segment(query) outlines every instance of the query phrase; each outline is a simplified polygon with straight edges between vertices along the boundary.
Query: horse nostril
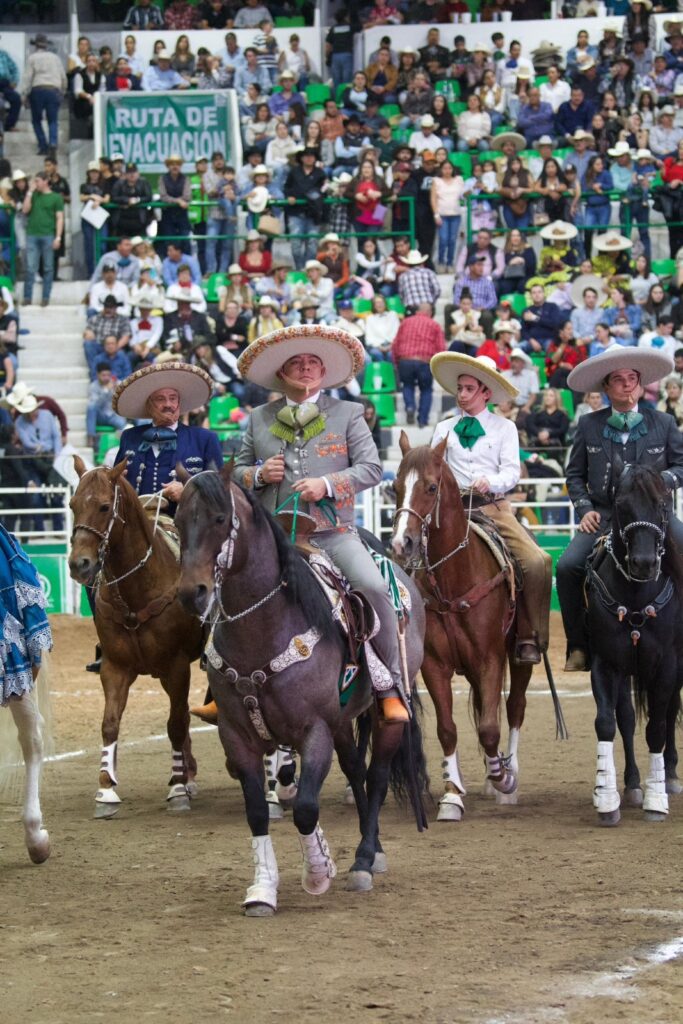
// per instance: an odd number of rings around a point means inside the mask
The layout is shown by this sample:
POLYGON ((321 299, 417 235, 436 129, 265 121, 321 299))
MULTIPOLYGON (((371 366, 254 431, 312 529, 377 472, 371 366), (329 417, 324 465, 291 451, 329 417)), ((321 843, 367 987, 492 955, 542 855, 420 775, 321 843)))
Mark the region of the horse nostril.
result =
POLYGON ((83 556, 76 561, 77 568, 79 572, 84 574, 88 572, 91 567, 91 563, 89 558, 83 556))
POLYGON ((202 584, 198 584, 195 588, 195 592, 194 597, 195 601, 198 605, 202 605, 206 602, 207 596, 207 589, 206 585, 202 584))

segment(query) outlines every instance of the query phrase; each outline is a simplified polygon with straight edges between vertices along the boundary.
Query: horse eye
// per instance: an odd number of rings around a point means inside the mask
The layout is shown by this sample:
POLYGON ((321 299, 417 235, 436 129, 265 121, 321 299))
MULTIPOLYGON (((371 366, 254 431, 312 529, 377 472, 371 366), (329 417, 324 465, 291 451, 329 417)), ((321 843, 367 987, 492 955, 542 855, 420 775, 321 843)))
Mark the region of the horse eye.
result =
POLYGON ((437 489, 437 485, 433 483, 428 486, 428 494, 432 494, 436 493, 437 489))
POLYGON ((226 520, 226 516, 223 514, 219 514, 221 515, 217 515, 215 520, 217 524, 224 524, 226 520))
POLYGON ((100 512, 105 513, 109 512, 110 510, 110 504, 106 503, 100 506, 100 512))

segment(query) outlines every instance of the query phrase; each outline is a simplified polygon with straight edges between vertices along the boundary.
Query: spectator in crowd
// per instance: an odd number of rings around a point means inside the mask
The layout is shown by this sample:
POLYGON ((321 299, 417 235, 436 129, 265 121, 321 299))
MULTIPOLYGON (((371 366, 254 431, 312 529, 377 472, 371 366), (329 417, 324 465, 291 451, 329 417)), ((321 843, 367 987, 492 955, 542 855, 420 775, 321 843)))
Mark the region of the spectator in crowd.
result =
POLYGON ((538 373, 529 355, 520 348, 512 348, 509 358, 511 368, 503 370, 503 376, 514 385, 518 392, 514 401, 520 412, 527 414, 531 412, 538 400, 540 389, 538 373))
POLYGON ((542 392, 541 407, 531 413, 527 419, 525 425, 530 447, 542 449, 549 458, 562 459, 562 450, 566 442, 566 437, 569 426, 569 420, 562 406, 559 393, 556 388, 549 387, 542 392))
POLYGON ((171 67, 172 55, 163 48, 156 53, 156 64, 150 64, 142 76, 142 89, 147 92, 177 90, 190 88, 190 82, 171 67))
POLYGON ((41 304, 45 308, 49 303, 54 273, 54 255, 61 245, 64 229, 64 203, 61 196, 51 191, 48 176, 45 172, 38 172, 34 177, 32 189, 28 191, 22 209, 27 218, 26 227, 26 276, 24 286, 23 305, 32 305, 33 290, 35 279, 41 259, 43 268, 42 297, 41 304))
POLYGON ((281 50, 278 60, 278 66, 281 77, 283 72, 288 71, 292 72, 297 89, 304 90, 309 83, 315 76, 315 70, 309 55, 301 46, 300 37, 296 32, 289 37, 289 46, 281 50))
POLYGON ((253 45, 257 52, 258 65, 265 69, 268 75, 271 87, 276 83, 278 74, 279 49, 277 41, 273 34, 273 23, 270 17, 263 17, 259 23, 259 30, 253 39, 253 45))
POLYGON ((193 310, 190 298, 180 297, 177 301, 177 309, 173 312, 164 315, 163 341, 167 342, 174 333, 178 339, 178 347, 183 354, 187 354, 194 343, 195 339, 200 336, 213 341, 213 332, 205 314, 193 310))
POLYGON ((254 290, 257 296, 267 295, 276 300, 281 311, 286 312, 292 304, 292 286, 287 280, 287 275, 292 269, 289 262, 276 260, 272 263, 270 272, 254 281, 254 290))
POLYGON ((123 430, 127 424, 127 419, 113 412, 112 403, 112 398, 115 385, 111 364, 104 360, 100 360, 96 365, 96 379, 90 383, 88 394, 88 401, 86 411, 86 423, 87 445, 97 451, 97 427, 102 426, 114 427, 115 430, 123 430))
POLYGON ((244 49, 245 63, 238 66, 234 74, 233 85, 241 101, 247 93, 247 87, 251 84, 258 86, 261 93, 268 94, 271 90, 271 80, 267 70, 259 64, 257 50, 251 46, 244 49))
MULTIPOLYGON (((57 160, 56 156, 48 155, 44 161, 44 170, 48 177, 48 181, 51 192, 62 197, 65 208, 71 203, 70 187, 66 179, 59 172, 57 160)), ((53 264, 54 262, 54 280, 59 280, 58 273, 59 258, 65 256, 65 249, 64 232, 62 232, 61 243, 60 247, 54 251, 53 264)))
POLYGON ((144 233, 153 216, 148 204, 152 201, 151 189, 146 179, 140 176, 137 166, 133 161, 125 164, 125 174, 115 182, 111 194, 111 202, 116 207, 112 215, 114 235, 132 237, 144 233))
POLYGON ((365 321, 365 343, 368 353, 373 361, 387 361, 391 359, 391 347, 401 324, 401 320, 397 312, 388 309, 386 298, 380 294, 376 294, 372 300, 372 311, 365 321))
POLYGON ((598 305, 599 294, 596 285, 589 284, 581 289, 580 297, 573 286, 572 291, 572 299, 575 304, 570 316, 572 327, 577 343, 588 345, 593 337, 596 325, 602 320, 604 312, 598 305))
POLYGON ((305 266, 306 280, 301 282, 296 282, 292 288, 292 297, 295 308, 300 308, 305 299, 314 299, 318 304, 318 319, 326 323, 330 323, 335 319, 334 298, 334 285, 328 274, 328 268, 315 258, 306 262, 305 266))
POLYGON ((88 53, 85 67, 75 72, 72 81, 72 90, 74 99, 73 106, 73 115, 75 119, 88 123, 92 122, 95 97, 98 93, 104 91, 106 86, 105 77, 99 67, 98 56, 94 53, 88 53))
MULTIPOLYGON (((99 162, 97 160, 88 162, 86 174, 86 180, 79 188, 79 199, 84 204, 91 203, 96 210, 101 204, 109 202, 110 197, 105 188, 99 162)), ((95 248, 96 230, 89 220, 82 216, 80 224, 83 235, 84 252, 88 278, 92 278, 95 266, 95 248)))
POLYGON ((132 371, 131 361, 126 347, 122 348, 114 333, 105 335, 101 343, 92 341, 84 342, 84 350, 89 369, 91 383, 97 376, 96 368, 98 363, 103 360, 109 363, 111 373, 117 381, 125 379, 132 371))
POLYGON ((467 290, 471 298, 473 307, 482 314, 481 319, 482 325, 487 332, 492 327, 493 321, 492 311, 496 308, 497 298, 495 286, 491 277, 485 273, 486 256, 475 252, 469 255, 467 269, 465 273, 457 277, 453 292, 453 304, 458 307, 463 291, 467 290))
POLYGON ((121 281, 117 280, 116 266, 114 262, 108 262, 103 265, 102 272, 102 279, 96 282, 90 289, 88 300, 88 308, 90 316, 102 312, 105 299, 109 296, 113 296, 116 301, 120 314, 125 317, 130 317, 130 296, 128 287, 121 281))
POLYGON ((201 281, 201 270, 196 257, 184 252, 179 242, 169 242, 167 246, 167 254, 162 263, 162 277, 164 285, 168 287, 177 282, 179 269, 182 264, 190 268, 192 283, 199 285, 201 281))
POLYGON ((414 424, 416 417, 415 387, 419 388, 419 403, 417 407, 417 424, 422 428, 428 426, 432 400, 433 380, 429 364, 433 355, 445 350, 446 346, 443 330, 433 319, 433 306, 428 302, 419 302, 416 307, 414 315, 406 317, 401 324, 392 344, 391 352, 403 390, 403 395, 408 424, 414 424))
POLYGON ((234 186, 227 182, 225 176, 226 166, 224 154, 216 150, 211 157, 211 165, 204 173, 202 179, 203 196, 207 200, 215 200, 206 213, 207 237, 205 251, 207 276, 219 270, 225 272, 230 262, 232 247, 228 240, 219 238, 220 235, 233 234, 234 225, 224 207, 219 201, 224 195, 227 186, 231 194, 230 198, 234 199, 234 186))
POLYGON ((0 48, 0 94, 4 99, 7 106, 4 121, 4 132, 14 131, 21 109, 21 97, 17 91, 17 85, 19 81, 19 72, 15 62, 6 50, 0 48))
POLYGON ((245 3, 240 6, 234 19, 233 24, 235 29, 246 28, 256 29, 265 18, 272 23, 272 17, 268 8, 257 0, 245 0, 245 3))
POLYGON ((570 99, 560 105, 555 116, 555 134, 560 145, 571 145, 572 137, 578 128, 589 132, 594 111, 594 106, 587 101, 581 88, 573 85, 570 94, 570 99))
POLYGON ((47 155, 49 150, 55 153, 58 142, 58 118, 60 106, 68 85, 65 70, 59 57, 49 49, 50 44, 47 35, 39 33, 30 41, 36 50, 27 58, 21 82, 21 94, 25 103, 30 106, 33 128, 38 145, 38 155, 47 155), (42 123, 44 116, 47 122, 48 134, 46 138, 42 123))
POLYGON ((190 82, 195 73, 197 60, 195 55, 191 52, 189 36, 184 33, 178 36, 173 56, 171 62, 171 67, 190 82))
POLYGON ((517 121, 517 128, 524 136, 528 148, 533 148, 537 140, 544 135, 552 136, 554 131, 554 122, 555 114, 551 105, 542 100, 539 88, 533 87, 528 90, 528 101, 521 107, 517 121))
POLYGON ((160 202, 168 204, 163 210, 158 232, 162 238, 177 238, 183 249, 189 249, 190 224, 188 210, 192 196, 189 177, 182 172, 183 158, 178 154, 171 154, 165 161, 167 172, 159 177, 158 188, 160 202))
POLYGON ((278 309, 276 301, 269 296, 265 295, 260 298, 254 317, 248 325, 247 339, 250 344, 260 337, 277 330, 281 329, 284 325, 283 321, 278 317, 278 309))
POLYGON ((657 404, 657 409, 661 412, 667 413, 674 419, 679 430, 683 428, 683 390, 680 377, 674 374, 666 378, 662 383, 664 395, 657 404))
POLYGON ((560 68, 556 65, 551 65, 547 70, 547 75, 548 81, 540 85, 540 93, 541 101, 550 105, 555 115, 562 104, 570 101, 570 85, 561 75, 560 68))
POLYGON ((146 361, 152 353, 158 352, 160 345, 163 329, 163 320, 161 314, 152 312, 161 308, 157 305, 158 297, 151 288, 143 287, 136 296, 136 303, 139 315, 130 321, 131 333, 129 348, 132 358, 136 364, 146 361))
MULTIPOLYGON (((224 313, 216 319, 216 335, 218 343, 230 351, 234 356, 239 357, 248 344, 247 338, 248 332, 248 319, 241 311, 239 304, 233 300, 229 300, 225 305, 224 313)), ((278 297, 274 297, 276 302, 278 297)))
POLYGON ((316 251, 316 234, 323 217, 323 191, 326 181, 325 172, 316 165, 317 151, 306 146, 301 152, 297 164, 290 171, 284 184, 284 194, 290 207, 287 216, 287 230, 291 237, 292 253, 296 270, 301 270, 307 260, 314 258, 316 251))
MULTIPOLYGON (((131 335, 130 320, 118 312, 118 300, 113 296, 109 296, 104 299, 101 312, 95 314, 88 319, 84 335, 84 349, 87 355, 97 351, 91 347, 87 347, 88 343, 95 343, 102 344, 107 336, 114 335, 120 348, 124 348, 128 345, 131 335)), ((96 360, 93 355, 92 362, 93 367, 96 360)))
POLYGON ((241 401, 245 392, 245 388, 238 370, 236 356, 222 345, 213 343, 201 336, 197 336, 191 350, 189 361, 205 370, 212 378, 214 382, 214 394, 220 395, 231 394, 241 401))
POLYGON ((183 0, 170 0, 163 14, 165 29, 186 32, 199 27, 198 22, 198 11, 195 7, 183 0))
POLYGON ((126 236, 119 239, 114 249, 106 253, 101 257, 90 278, 90 285, 93 285, 102 278, 104 267, 113 263, 116 268, 117 279, 127 286, 129 290, 135 286, 141 273, 141 260, 133 254, 132 238, 126 236))
POLYGON ((221 62, 221 66, 229 73, 231 84, 234 74, 238 67, 244 66, 246 62, 243 52, 238 44, 235 32, 227 32, 224 39, 225 46, 217 55, 221 62))
POLYGON ((401 259, 408 269, 401 273, 398 280, 398 292, 407 311, 414 311, 422 304, 435 305, 441 293, 441 289, 436 274, 425 265, 429 258, 427 255, 423 255, 417 250, 411 250, 401 259))
POLYGON ((491 277, 495 281, 502 277, 505 270, 505 255, 502 249, 494 244, 491 230, 483 228, 477 231, 474 241, 461 250, 455 265, 456 276, 464 272, 466 266, 470 266, 473 256, 484 257, 483 270, 484 274, 491 277))
POLYGON ((189 298, 193 310, 202 313, 207 311, 207 301, 200 286, 192 282, 190 267, 182 262, 178 267, 177 282, 167 287, 163 308, 165 312, 173 312, 177 307, 177 301, 179 297, 189 298))
POLYGON ((143 31, 150 30, 158 30, 164 28, 164 17, 161 8, 151 3, 151 0, 138 0, 129 10, 123 22, 123 28, 129 30, 143 31))
POLYGON ((585 359, 588 354, 588 346, 584 344, 579 345, 575 339, 571 321, 567 320, 559 327, 556 338, 551 341, 546 351, 546 373, 550 387, 563 389, 567 387, 567 378, 572 369, 585 359))
POLYGON ((223 3, 223 0, 205 0, 200 6, 198 11, 199 23, 199 28, 204 29, 225 29, 228 23, 232 21, 232 13, 228 6, 223 3))
POLYGON ((230 265, 228 269, 230 284, 219 288, 219 312, 224 312, 227 302, 232 301, 237 302, 240 309, 247 317, 251 316, 254 300, 254 294, 247 277, 238 263, 230 265))
POLYGON ((482 109, 482 103, 478 95, 472 93, 467 99, 467 110, 462 112, 458 117, 457 128, 459 138, 457 144, 458 151, 466 152, 470 149, 490 150, 490 139, 492 130, 491 119, 488 113, 482 109))
POLYGON ((369 95, 373 95, 382 103, 395 103, 397 99, 397 86, 398 72, 391 60, 391 52, 389 48, 381 48, 378 52, 376 61, 372 62, 365 70, 369 95))
POLYGON ((141 87, 141 81, 139 76, 134 73, 127 58, 125 57, 119 57, 116 62, 114 73, 106 76, 104 84, 103 90, 109 92, 134 91, 140 91, 141 87))
POLYGON ((536 283, 530 290, 531 304, 522 312, 522 348, 528 352, 544 352, 557 333, 560 326, 567 318, 560 308, 553 303, 545 301, 545 292, 542 285, 536 283))
POLYGON ((354 37, 361 27, 354 7, 350 10, 343 6, 335 12, 335 23, 329 30, 325 39, 325 50, 335 88, 344 83, 351 82, 353 75, 353 61, 354 37))

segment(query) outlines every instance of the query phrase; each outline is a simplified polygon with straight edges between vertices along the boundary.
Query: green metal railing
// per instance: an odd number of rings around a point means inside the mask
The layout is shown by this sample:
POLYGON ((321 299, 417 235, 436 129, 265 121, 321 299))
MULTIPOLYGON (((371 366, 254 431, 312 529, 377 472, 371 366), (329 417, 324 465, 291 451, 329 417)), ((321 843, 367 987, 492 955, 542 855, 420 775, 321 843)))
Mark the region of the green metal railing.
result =
MULTIPOLYGON (((383 230, 362 232, 351 231, 339 233, 341 239, 389 238, 409 236, 411 248, 415 248, 415 198, 410 196, 387 200, 388 205, 395 202, 408 203, 408 230, 383 230)), ((196 241, 210 239, 232 243, 245 239, 247 235, 238 233, 214 235, 198 234, 192 231, 190 236, 155 236, 154 242, 169 242, 181 240, 191 236, 196 241)), ((99 259, 109 243, 118 241, 122 236, 108 234, 105 229, 109 222, 100 229, 97 229, 95 237, 95 257, 99 259)), ((298 207, 307 205, 305 200, 297 200, 292 204, 286 199, 271 199, 265 212, 275 212, 277 208, 295 212, 298 207)), ((322 231, 305 234, 283 232, 274 237, 287 240, 294 238, 309 239, 317 239, 321 237, 322 231)), ((157 201, 153 201, 134 207, 148 210, 159 209, 176 209, 178 205, 157 201)), ((219 204, 214 200, 193 200, 188 204, 188 208, 214 208, 219 204)), ((325 198, 322 203, 327 206, 336 205, 352 205, 352 201, 347 199, 325 198)), ((127 208, 112 203, 102 205, 111 213, 127 208)), ((241 200, 238 204, 247 211, 246 200, 241 200)))

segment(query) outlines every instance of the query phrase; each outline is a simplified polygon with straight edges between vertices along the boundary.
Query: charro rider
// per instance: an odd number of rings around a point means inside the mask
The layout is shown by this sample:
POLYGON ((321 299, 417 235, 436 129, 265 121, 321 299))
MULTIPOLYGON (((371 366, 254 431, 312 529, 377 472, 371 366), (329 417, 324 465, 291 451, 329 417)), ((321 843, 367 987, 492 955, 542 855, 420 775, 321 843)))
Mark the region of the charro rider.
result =
MULTIPOLYGON (((234 471, 234 479, 257 496, 271 513, 295 494, 300 495, 301 509, 315 519, 316 527, 310 541, 325 551, 346 577, 353 589, 362 590, 379 616, 380 629, 372 644, 391 674, 395 687, 380 694, 384 719, 406 721, 409 715, 401 700, 401 676, 396 616, 386 582, 355 530, 354 495, 381 482, 382 467, 361 404, 334 399, 322 391, 342 386, 359 372, 364 363, 363 345, 347 333, 334 327, 297 325, 270 333, 252 343, 242 354, 238 363, 242 377, 285 397, 254 409, 234 471), (316 503, 327 498, 337 524, 333 525, 322 507, 316 503)), ((195 710, 207 718, 213 709, 209 706, 195 710)))
MULTIPOLYGON (((549 555, 538 546, 515 517, 505 494, 514 488, 520 477, 520 461, 518 436, 514 423, 489 411, 486 404, 513 400, 519 392, 497 369, 493 360, 484 356, 477 358, 457 353, 442 353, 433 357, 430 365, 434 376, 444 389, 457 398, 459 408, 454 418, 449 418, 437 426, 432 442, 432 447, 448 437, 445 458, 462 491, 471 492, 473 505, 492 519, 498 531, 520 563, 524 576, 524 585, 517 599, 517 635, 515 657, 519 663, 534 664, 540 662, 542 652, 547 650, 549 635, 549 613, 552 577, 552 564, 549 555)), ((466 508, 470 499, 464 497, 466 508)))
MULTIPOLYGON (((586 671, 589 667, 588 640, 585 623, 583 586, 587 559, 598 537, 610 530, 613 496, 616 483, 615 460, 620 473, 622 463, 649 466, 658 471, 671 493, 683 484, 683 437, 673 417, 640 404, 644 387, 665 377, 673 370, 670 358, 661 351, 614 345, 598 355, 588 359, 570 373, 566 386, 581 392, 604 391, 610 406, 581 417, 566 471, 567 487, 579 520, 578 531, 557 564, 557 586, 567 643, 566 671, 586 671)), ((683 524, 673 515, 669 521, 669 529, 676 544, 683 550, 683 524)))
MULTIPOLYGON (((130 419, 148 419, 152 422, 123 430, 115 464, 127 458, 126 478, 139 495, 155 495, 161 492, 168 502, 167 513, 173 516, 184 484, 176 478, 176 466, 179 462, 190 476, 211 468, 220 468, 223 461, 221 446, 215 434, 207 429, 187 426, 179 421, 183 415, 206 404, 211 396, 213 385, 210 376, 201 368, 180 362, 165 362, 145 367, 132 374, 119 383, 113 395, 112 406, 118 414, 130 419)), ((88 671, 98 672, 100 655, 98 646, 96 661, 87 666, 88 671)))

